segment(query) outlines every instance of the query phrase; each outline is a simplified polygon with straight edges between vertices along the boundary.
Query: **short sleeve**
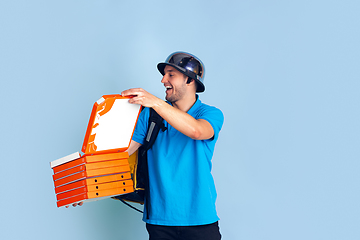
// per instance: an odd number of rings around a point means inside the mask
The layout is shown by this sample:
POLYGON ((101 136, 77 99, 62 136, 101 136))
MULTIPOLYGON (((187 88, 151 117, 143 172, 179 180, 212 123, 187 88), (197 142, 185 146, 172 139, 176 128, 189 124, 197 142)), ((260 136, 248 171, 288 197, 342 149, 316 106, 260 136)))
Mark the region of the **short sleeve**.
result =
POLYGON ((132 139, 133 140, 141 144, 143 144, 144 140, 145 139, 148 127, 149 111, 150 113, 149 108, 144 108, 140 114, 136 125, 134 133, 132 139))
POLYGON ((215 107, 211 106, 206 106, 208 107, 203 108, 197 117, 197 119, 203 119, 209 122, 213 128, 214 132, 214 136, 209 140, 217 140, 218 136, 223 124, 224 120, 224 116, 221 110, 215 107))

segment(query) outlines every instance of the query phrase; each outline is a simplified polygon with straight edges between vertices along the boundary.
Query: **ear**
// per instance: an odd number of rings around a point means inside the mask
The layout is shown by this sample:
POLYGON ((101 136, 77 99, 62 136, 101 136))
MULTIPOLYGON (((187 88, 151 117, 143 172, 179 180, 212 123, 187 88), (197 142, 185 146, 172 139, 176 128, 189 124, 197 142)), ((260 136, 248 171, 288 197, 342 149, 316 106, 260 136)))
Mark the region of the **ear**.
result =
POLYGON ((189 76, 186 83, 189 84, 193 81, 193 78, 192 80, 189 76))

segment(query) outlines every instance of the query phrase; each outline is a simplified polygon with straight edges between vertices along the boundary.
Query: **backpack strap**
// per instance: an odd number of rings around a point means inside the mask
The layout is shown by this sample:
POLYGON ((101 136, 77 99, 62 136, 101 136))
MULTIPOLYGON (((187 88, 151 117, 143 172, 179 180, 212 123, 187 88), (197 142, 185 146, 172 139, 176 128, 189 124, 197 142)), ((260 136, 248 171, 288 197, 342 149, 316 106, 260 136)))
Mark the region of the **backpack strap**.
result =
POLYGON ((149 150, 153 145, 155 141, 160 130, 160 129, 163 131, 167 130, 163 122, 163 118, 154 110, 151 107, 150 109, 150 114, 148 126, 147 134, 144 142, 142 146, 140 154, 141 154, 142 157, 148 149, 149 150))
POLYGON ((149 150, 153 145, 154 144, 160 130, 164 131, 167 129, 163 123, 163 119, 156 111, 151 108, 150 109, 150 116, 149 118, 147 134, 145 140, 143 144, 139 149, 139 158, 137 158, 143 160, 142 165, 146 170, 144 172, 145 192, 146 215, 146 218, 149 219, 150 211, 150 189, 149 176, 148 167, 147 150, 149 150))

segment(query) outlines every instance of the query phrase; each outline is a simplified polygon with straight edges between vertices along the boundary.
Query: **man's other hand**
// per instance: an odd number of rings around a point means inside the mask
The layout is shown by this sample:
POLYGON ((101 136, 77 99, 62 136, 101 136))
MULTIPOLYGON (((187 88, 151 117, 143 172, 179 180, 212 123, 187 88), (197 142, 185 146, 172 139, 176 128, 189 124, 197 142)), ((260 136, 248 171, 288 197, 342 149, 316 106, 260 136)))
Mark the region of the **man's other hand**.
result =
MULTIPOLYGON (((83 202, 79 202, 77 203, 73 203, 72 206, 74 207, 78 206, 82 206, 83 204, 83 202)), ((65 207, 67 208, 70 206, 68 205, 65 207)))

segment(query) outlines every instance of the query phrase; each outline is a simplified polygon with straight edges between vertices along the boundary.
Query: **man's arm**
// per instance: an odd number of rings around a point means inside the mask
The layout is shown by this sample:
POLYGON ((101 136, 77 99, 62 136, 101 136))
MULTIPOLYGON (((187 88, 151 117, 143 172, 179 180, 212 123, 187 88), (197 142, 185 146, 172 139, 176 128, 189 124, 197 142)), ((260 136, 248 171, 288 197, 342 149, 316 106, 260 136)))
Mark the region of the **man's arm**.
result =
POLYGON ((140 104, 143 106, 152 108, 164 119, 172 126, 179 131, 190 138, 198 140, 202 140, 209 139, 214 136, 214 131, 210 123, 203 119, 196 119, 191 116, 185 112, 172 106, 168 104, 164 101, 158 98, 144 90, 140 88, 125 90, 121 93, 123 96, 136 95, 128 101, 134 104, 140 104))
POLYGON ((130 157, 141 145, 141 144, 135 141, 131 140, 129 148, 128 147, 127 151, 130 157))
POLYGON ((195 119, 190 115, 176 108, 175 108, 163 101, 158 105, 154 106, 153 109, 161 116, 172 126, 179 131, 185 135, 193 139, 198 140, 203 140, 212 138, 214 135, 214 131, 210 123, 203 119, 195 119))

